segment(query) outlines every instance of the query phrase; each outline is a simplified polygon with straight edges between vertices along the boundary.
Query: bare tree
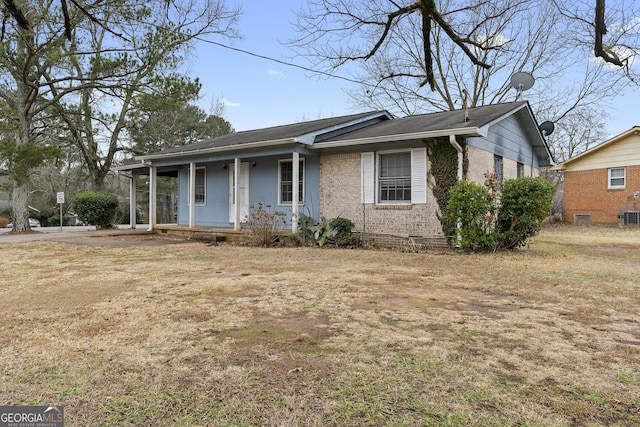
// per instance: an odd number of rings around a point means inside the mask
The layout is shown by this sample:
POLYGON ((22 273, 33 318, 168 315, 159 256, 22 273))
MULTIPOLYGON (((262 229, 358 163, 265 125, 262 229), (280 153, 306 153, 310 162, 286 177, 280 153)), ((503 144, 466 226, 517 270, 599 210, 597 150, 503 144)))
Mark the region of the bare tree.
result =
POLYGON ((593 52, 596 57, 623 70, 631 79, 637 82, 637 73, 632 72, 631 67, 633 60, 640 52, 639 36, 640 32, 640 23, 637 4, 633 1, 617 1, 605 8, 605 0, 595 0, 595 6, 581 1, 562 1, 552 0, 560 14, 569 20, 569 24, 574 34, 574 43, 588 45, 593 44, 593 52))
MULTIPOLYGON (((483 60, 481 52, 499 49, 497 45, 485 43, 490 34, 482 34, 485 24, 504 20, 504 15, 543 8, 547 2, 529 1, 524 0, 474 1, 465 0, 435 3, 435 0, 402 1, 388 0, 372 0, 365 2, 346 0, 310 0, 308 7, 299 13, 296 28, 300 36, 289 43, 322 62, 326 61, 333 69, 351 61, 368 60, 377 55, 394 36, 394 29, 413 16, 418 16, 412 23, 414 32, 419 35, 421 46, 420 55, 414 59, 422 63, 425 74, 420 86, 428 83, 432 90, 436 90, 433 51, 445 37, 457 46, 470 62, 480 68, 489 69, 491 64, 483 60), (432 41, 433 33, 436 29, 440 31, 440 37, 432 41), (475 17, 471 21, 467 20, 470 16, 475 17)), ((624 35, 630 35, 634 43, 632 49, 638 48, 637 32, 627 29, 612 36, 605 42, 605 37, 608 33, 606 19, 611 20, 618 17, 621 9, 605 11, 605 0, 596 0, 592 13, 585 10, 580 0, 566 1, 561 4, 553 0, 553 4, 562 15, 573 21, 587 25, 590 30, 589 34, 594 41, 594 55, 609 63, 620 66, 628 66, 628 60, 616 49, 624 35)), ((544 21, 549 17, 539 13, 536 19, 544 21)), ((585 38, 581 37, 577 41, 584 44, 585 38)), ((404 75, 403 70, 395 70, 399 74, 404 75)), ((631 14, 633 19, 638 15, 631 14)))
MULTIPOLYGON (((81 153, 92 184, 95 189, 100 189, 118 153, 129 148, 125 143, 128 139, 127 125, 130 116, 140 109, 139 101, 145 93, 153 94, 160 91, 167 79, 180 82, 185 78, 176 72, 193 41, 198 38, 216 35, 232 38, 238 36, 233 27, 239 15, 239 10, 226 8, 224 2, 219 0, 175 0, 170 14, 166 14, 162 6, 135 2, 105 6, 96 15, 102 23, 118 29, 129 41, 120 48, 113 50, 114 39, 104 27, 89 21, 91 38, 90 47, 84 48, 96 53, 74 62, 71 72, 81 80, 96 81, 95 87, 80 90, 76 99, 56 102, 57 112, 62 116, 76 149, 81 153), (97 75, 104 68, 113 70, 109 78, 97 79, 97 75), (124 16, 125 9, 132 16, 124 16), (145 16, 143 21, 134 17, 145 16)), ((83 48, 75 44, 70 44, 64 48, 74 59, 83 48)), ((61 89, 51 77, 48 84, 53 94, 61 89)))
POLYGON ((557 126, 553 134, 548 137, 549 146, 554 159, 558 162, 562 162, 595 146, 604 141, 607 137, 604 124, 606 119, 592 108, 586 107, 581 107, 573 110, 563 117, 561 126, 557 126))
MULTIPOLYGON (((424 3, 372 0, 368 2, 315 0, 298 15, 298 38, 289 42, 298 53, 314 61, 314 66, 323 71, 344 67, 362 85, 348 91, 356 106, 367 109, 384 108, 398 115, 457 109, 465 98, 470 106, 482 105, 514 100, 517 94, 510 86, 510 76, 516 71, 528 71, 536 77, 536 86, 525 94, 540 119, 554 121, 560 129, 575 109, 583 116, 586 108, 593 110, 593 116, 606 117, 607 101, 633 82, 632 49, 626 50, 625 70, 594 57, 593 42, 596 32, 594 24, 589 27, 577 17, 593 16, 593 9, 587 11, 580 0, 563 2, 502 0, 473 2, 466 0, 441 0, 437 6, 438 16, 457 32, 453 35, 442 25, 431 26, 427 40, 424 31, 424 3), (429 81, 432 91, 425 91, 421 85, 429 81), (472 57, 460 46, 460 42, 466 45, 472 57), (429 46, 429 58, 423 51, 429 46)), ((629 16, 638 17, 637 4, 623 16, 617 4, 607 12, 609 33, 603 44, 607 52, 623 51, 617 43, 624 40, 626 45, 640 46, 637 35, 640 22, 631 20, 629 16)))
POLYGON ((135 94, 150 88, 158 75, 175 72, 194 37, 213 34, 235 35, 233 28, 240 10, 226 8, 223 0, 212 0, 204 2, 174 0, 170 10, 156 3, 146 4, 129 0, 93 3, 84 7, 62 11, 52 2, 39 3, 22 0, 12 2, 29 21, 25 23, 9 19, 5 15, 0 53, 0 97, 3 101, 0 110, 3 122, 7 123, 0 148, 0 161, 8 170, 13 181, 12 202, 15 214, 15 232, 29 229, 27 207, 30 179, 33 172, 55 153, 54 140, 45 132, 47 120, 55 119, 57 124, 63 123, 76 147, 80 152, 94 184, 100 185, 120 147, 126 114, 132 106, 135 94), (109 112, 99 111, 99 103, 110 96, 114 104, 109 112), (71 23, 71 42, 68 38, 67 22, 71 23))

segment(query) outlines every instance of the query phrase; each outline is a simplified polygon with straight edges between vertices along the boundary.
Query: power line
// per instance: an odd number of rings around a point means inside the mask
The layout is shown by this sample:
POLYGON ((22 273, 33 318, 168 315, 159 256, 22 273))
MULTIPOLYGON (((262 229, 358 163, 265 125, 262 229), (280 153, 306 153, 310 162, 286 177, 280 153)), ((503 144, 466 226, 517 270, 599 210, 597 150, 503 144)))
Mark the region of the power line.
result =
POLYGON ((375 86, 368 83, 342 76, 323 71, 317 70, 311 68, 285 61, 259 54, 246 50, 234 47, 213 41, 204 39, 199 37, 194 38, 202 42, 214 45, 230 50, 242 53, 247 55, 274 62, 287 66, 301 69, 312 73, 326 76, 331 78, 335 78, 362 85, 371 86, 375 86))

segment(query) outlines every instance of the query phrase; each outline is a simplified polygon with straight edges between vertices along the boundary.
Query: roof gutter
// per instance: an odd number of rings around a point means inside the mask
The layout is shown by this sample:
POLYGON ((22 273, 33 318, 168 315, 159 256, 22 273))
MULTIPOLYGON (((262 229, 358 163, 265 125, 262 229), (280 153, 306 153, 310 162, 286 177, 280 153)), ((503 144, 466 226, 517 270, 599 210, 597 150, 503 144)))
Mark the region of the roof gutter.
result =
POLYGON ((311 149, 336 148, 348 146, 362 145, 389 142, 425 139, 441 137, 448 137, 457 135, 476 136, 486 136, 486 129, 475 127, 466 127, 454 129, 431 131, 391 135, 379 136, 344 140, 320 142, 316 143, 309 147, 311 149))
POLYGON ((207 148, 174 152, 144 155, 135 157, 137 160, 141 160, 143 164, 147 160, 181 157, 221 152, 236 150, 243 150, 281 145, 289 143, 294 143, 297 141, 292 138, 287 138, 285 139, 267 141, 260 141, 256 142, 239 144, 207 148))

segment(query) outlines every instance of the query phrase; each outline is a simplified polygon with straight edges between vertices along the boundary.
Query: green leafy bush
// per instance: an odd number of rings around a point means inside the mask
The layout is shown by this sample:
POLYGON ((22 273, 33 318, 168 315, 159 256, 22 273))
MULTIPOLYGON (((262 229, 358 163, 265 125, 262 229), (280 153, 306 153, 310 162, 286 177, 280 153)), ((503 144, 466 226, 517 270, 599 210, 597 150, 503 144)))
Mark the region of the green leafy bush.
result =
POLYGON ((324 246, 327 242, 332 241, 333 237, 337 234, 337 230, 333 229, 330 224, 325 217, 322 217, 320 221, 316 224, 310 226, 309 229, 311 233, 313 241, 320 247, 324 246))
POLYGON ((526 244, 527 239, 538 233, 544 221, 548 217, 555 189, 553 185, 544 179, 530 177, 506 180, 500 185, 493 174, 488 174, 485 186, 470 182, 465 179, 460 181, 452 188, 446 215, 447 220, 457 225, 457 244, 461 249, 473 251, 481 250, 514 249, 526 244))
POLYGON ((310 228, 317 223, 314 218, 310 216, 303 213, 299 213, 298 220, 298 228, 299 234, 291 236, 294 241, 299 244, 303 244, 308 241, 313 240, 313 233, 310 228))
POLYGON ((298 228, 299 232, 295 236, 291 236, 295 243, 300 244, 310 244, 321 247, 325 245, 330 244, 337 246, 356 246, 360 245, 360 237, 352 233, 354 226, 352 221, 346 218, 337 217, 328 221, 324 216, 317 222, 311 217, 301 213, 299 217, 298 228))
POLYGON ((336 233, 333 239, 335 244, 342 247, 347 246, 353 247, 354 246, 361 246, 361 240, 359 235, 352 233, 355 226, 353 222, 346 218, 338 217, 330 220, 329 226, 336 231, 336 233))
MULTIPOLYGON (((58 215, 55 215, 47 217, 45 224, 50 227, 53 227, 60 226, 60 216, 58 215)), ((62 225, 64 226, 68 226, 70 221, 70 217, 68 216, 64 216, 63 214, 62 221, 62 225)))
POLYGON ((493 248, 496 244, 496 236, 494 232, 494 219, 497 206, 495 198, 489 196, 488 187, 469 181, 465 178, 456 183, 450 190, 450 196, 448 204, 448 209, 445 215, 447 221, 452 224, 457 224, 456 244, 463 250, 479 250, 493 248))
POLYGON ((545 219, 549 216, 549 212, 555 192, 554 185, 542 178, 522 177, 524 178, 505 180, 502 186, 501 207, 498 213, 496 227, 499 234, 499 242, 501 247, 508 249, 513 249, 524 245, 528 239, 539 232, 545 219))
POLYGON ((84 223, 94 225, 99 228, 111 228, 114 222, 118 206, 118 202, 117 198, 114 194, 107 192, 84 192, 76 195, 72 201, 72 206, 75 212, 84 223))

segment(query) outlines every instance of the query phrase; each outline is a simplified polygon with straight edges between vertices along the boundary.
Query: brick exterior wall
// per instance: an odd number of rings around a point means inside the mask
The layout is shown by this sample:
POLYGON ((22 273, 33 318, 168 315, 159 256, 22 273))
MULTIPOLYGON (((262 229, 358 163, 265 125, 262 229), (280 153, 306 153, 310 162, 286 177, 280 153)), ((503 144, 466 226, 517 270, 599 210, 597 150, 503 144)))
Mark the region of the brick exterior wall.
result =
POLYGON ((575 215, 590 215, 592 223, 617 223, 622 209, 627 210, 640 210, 640 198, 634 198, 633 193, 640 190, 640 166, 627 166, 626 171, 626 185, 624 189, 608 189, 608 168, 579 171, 566 171, 564 175, 564 201, 565 221, 573 224, 575 215))
POLYGON ((494 154, 469 145, 466 148, 466 154, 468 161, 468 165, 467 178, 472 182, 480 184, 484 184, 485 180, 484 174, 489 171, 491 173, 494 169, 494 154))
POLYGON ((361 204, 361 153, 347 153, 322 156, 320 160, 320 214, 328 219, 339 217, 347 218, 354 222, 356 231, 360 232, 407 237, 412 236, 425 236, 442 235, 442 228, 437 217, 438 207, 430 188, 428 188, 427 203, 418 205, 389 205, 361 204))

